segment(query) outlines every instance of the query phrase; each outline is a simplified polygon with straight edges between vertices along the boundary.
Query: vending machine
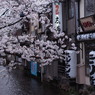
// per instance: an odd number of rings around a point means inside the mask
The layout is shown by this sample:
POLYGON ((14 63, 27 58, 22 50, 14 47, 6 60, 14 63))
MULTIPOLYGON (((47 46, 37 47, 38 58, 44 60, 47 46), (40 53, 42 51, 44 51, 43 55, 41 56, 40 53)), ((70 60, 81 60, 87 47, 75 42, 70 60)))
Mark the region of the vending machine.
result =
POLYGON ((30 62, 30 67, 31 73, 32 75, 37 76, 37 62, 33 61, 30 62))
POLYGON ((35 61, 31 61, 30 64, 30 71, 31 75, 32 75, 39 78, 41 77, 41 70, 40 63, 39 63, 35 61))

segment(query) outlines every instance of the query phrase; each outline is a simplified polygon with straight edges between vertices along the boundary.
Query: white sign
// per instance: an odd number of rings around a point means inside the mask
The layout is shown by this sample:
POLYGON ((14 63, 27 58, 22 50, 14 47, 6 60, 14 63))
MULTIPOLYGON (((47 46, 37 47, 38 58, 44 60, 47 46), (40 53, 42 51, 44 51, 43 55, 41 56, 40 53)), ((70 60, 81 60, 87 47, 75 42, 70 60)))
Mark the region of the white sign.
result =
POLYGON ((69 66, 67 68, 66 66, 66 71, 70 78, 76 78, 76 73, 77 61, 77 56, 76 51, 72 50, 66 50, 66 52, 69 56, 70 57, 69 61, 65 64, 69 66))
POLYGON ((83 34, 77 35, 77 39, 78 41, 91 40, 95 39, 95 33, 91 33, 87 34, 83 34))
POLYGON ((90 71, 90 79, 91 85, 94 85, 95 87, 95 51, 91 51, 89 54, 89 64, 90 68, 89 73, 90 71))
POLYGON ((58 2, 54 2, 53 5, 53 25, 58 32, 62 32, 63 28, 62 30, 62 3, 58 2))

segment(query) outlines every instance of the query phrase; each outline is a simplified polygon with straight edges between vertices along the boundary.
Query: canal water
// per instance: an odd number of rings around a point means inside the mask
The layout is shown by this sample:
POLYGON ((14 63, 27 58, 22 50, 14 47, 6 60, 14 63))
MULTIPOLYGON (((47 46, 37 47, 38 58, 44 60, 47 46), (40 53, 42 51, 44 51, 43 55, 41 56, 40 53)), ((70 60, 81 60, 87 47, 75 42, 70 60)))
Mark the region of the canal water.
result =
POLYGON ((36 79, 31 77, 30 75, 26 74, 23 70, 19 69, 12 70, 11 72, 8 72, 6 68, 5 67, 1 67, 0 65, 0 95, 63 95, 63 93, 60 94, 60 93, 57 88, 56 88, 52 86, 41 83, 40 81, 36 79))

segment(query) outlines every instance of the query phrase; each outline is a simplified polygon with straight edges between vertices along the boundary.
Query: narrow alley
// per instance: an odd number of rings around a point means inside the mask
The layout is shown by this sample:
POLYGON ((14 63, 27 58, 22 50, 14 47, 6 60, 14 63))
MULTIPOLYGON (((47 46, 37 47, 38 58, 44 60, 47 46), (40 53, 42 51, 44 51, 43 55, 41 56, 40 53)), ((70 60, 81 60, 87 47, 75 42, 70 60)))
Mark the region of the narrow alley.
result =
POLYGON ((33 78, 24 72, 22 71, 24 70, 21 70, 17 69, 19 70, 14 70, 9 73, 6 69, 7 68, 1 67, 0 68, 0 72, 1 70, 0 77, 0 95, 61 95, 58 90, 54 87, 48 85, 48 86, 44 84, 43 84, 38 80, 34 78, 33 78))

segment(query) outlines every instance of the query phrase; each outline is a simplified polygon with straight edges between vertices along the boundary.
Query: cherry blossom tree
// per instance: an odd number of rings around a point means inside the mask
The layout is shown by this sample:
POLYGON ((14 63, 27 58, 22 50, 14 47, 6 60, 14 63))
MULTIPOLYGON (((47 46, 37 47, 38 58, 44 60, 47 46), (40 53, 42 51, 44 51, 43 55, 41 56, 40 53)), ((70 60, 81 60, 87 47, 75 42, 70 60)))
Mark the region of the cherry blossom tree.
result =
MULTIPOLYGON (((5 58, 6 60, 6 54, 13 54, 18 55, 23 59, 29 61, 35 61, 43 64, 40 65, 43 66, 51 64, 55 60, 65 60, 66 55, 65 52, 68 46, 68 44, 70 48, 76 50, 75 44, 73 42, 72 44, 72 39, 70 38, 63 32, 58 33, 51 23, 50 24, 50 19, 44 14, 51 12, 51 6, 50 4, 54 1, 50 0, 3 0, 0 4, 1 13, 0 16, 0 53, 2 58, 1 63, 2 64, 6 63, 5 58), (41 40, 36 36, 38 35, 33 35, 30 33, 27 34, 23 33, 21 35, 17 36, 13 35, 17 30, 22 29, 23 23, 26 19, 27 20, 33 25, 35 29, 33 30, 37 32, 39 28, 38 25, 39 21, 42 25, 46 25, 44 26, 44 30, 42 31, 44 35, 41 40), (38 18, 38 14, 40 13, 41 14, 40 18, 38 18)), ((20 63, 10 62, 9 66, 12 67, 16 64, 18 64, 20 63)), ((27 31, 29 31, 28 29, 27 31)))

